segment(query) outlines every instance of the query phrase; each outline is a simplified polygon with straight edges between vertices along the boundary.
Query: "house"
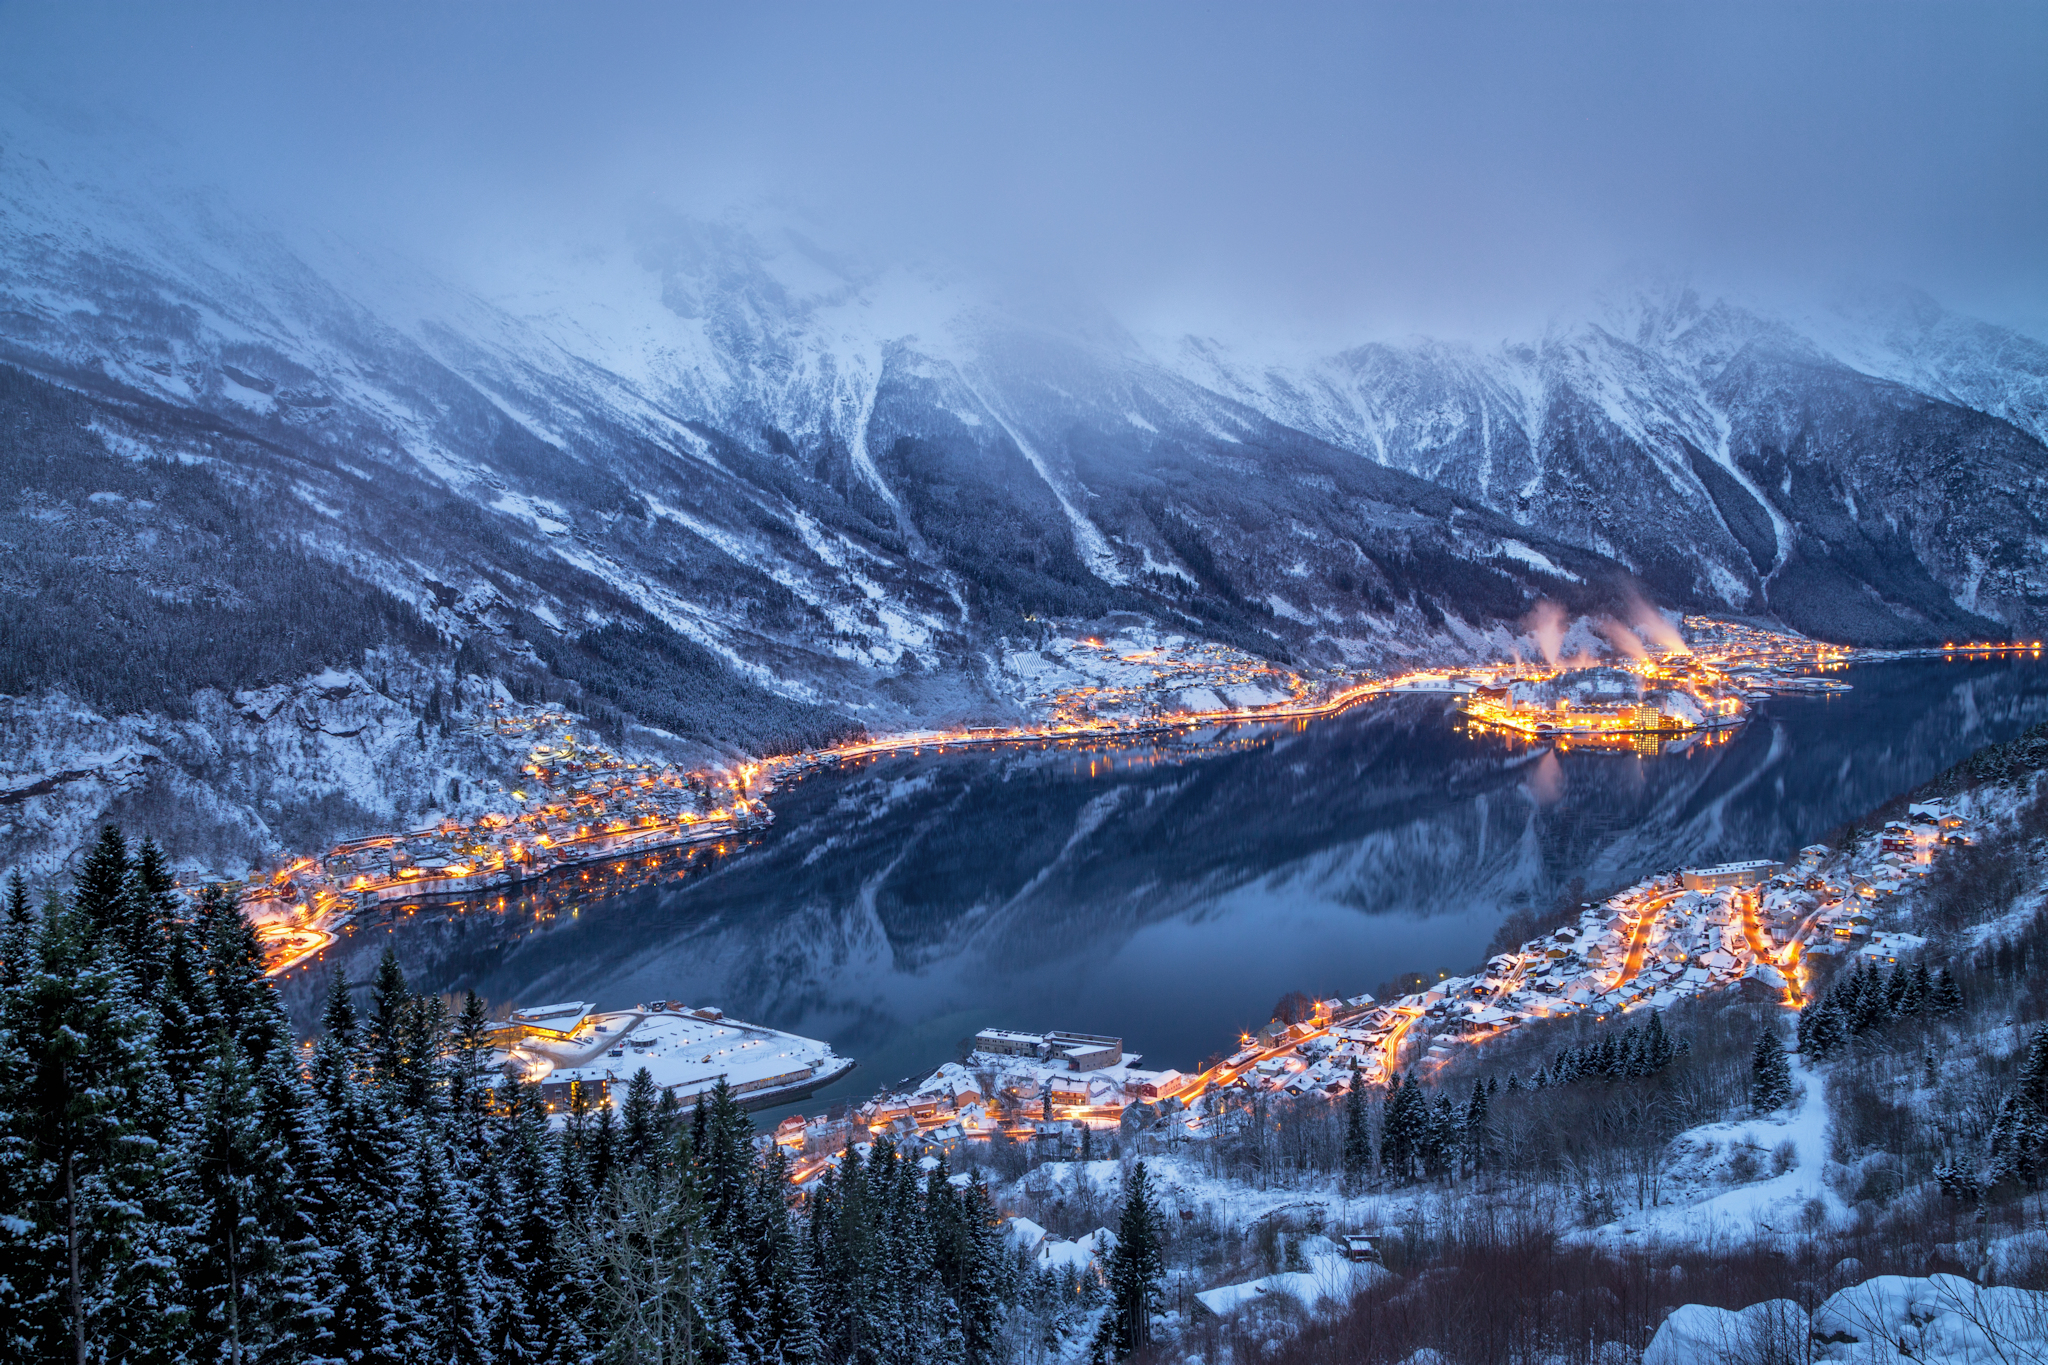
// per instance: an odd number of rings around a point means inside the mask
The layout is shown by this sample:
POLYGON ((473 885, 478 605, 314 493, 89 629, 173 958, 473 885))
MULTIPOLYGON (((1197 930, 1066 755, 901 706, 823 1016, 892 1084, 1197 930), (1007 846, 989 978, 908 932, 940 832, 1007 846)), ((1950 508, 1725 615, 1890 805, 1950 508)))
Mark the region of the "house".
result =
POLYGON ((1345 1258, 1353 1262, 1380 1262, 1382 1258, 1378 1248, 1376 1237, 1370 1234, 1354 1233, 1345 1235, 1342 1239, 1341 1248, 1345 1258))

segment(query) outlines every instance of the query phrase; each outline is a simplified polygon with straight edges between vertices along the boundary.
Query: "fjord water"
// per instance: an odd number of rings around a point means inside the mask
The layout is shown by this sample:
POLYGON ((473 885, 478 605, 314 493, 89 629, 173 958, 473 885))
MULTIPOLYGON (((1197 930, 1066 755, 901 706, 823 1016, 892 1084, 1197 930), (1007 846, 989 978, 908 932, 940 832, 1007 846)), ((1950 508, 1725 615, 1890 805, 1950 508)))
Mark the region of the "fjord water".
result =
POLYGON ((419 988, 477 991, 496 1003, 586 999, 608 1008, 672 997, 829 1041, 863 1066, 835 1090, 857 1094, 953 1057, 957 1041, 981 1027, 1062 1028, 1119 1035, 1151 1065, 1190 1068, 1266 1019, 1283 992, 1356 995, 1408 970, 1460 972, 1476 964, 1505 911, 1553 897, 1578 876, 1595 892, 1680 864, 1788 854, 1983 746, 2048 718, 2048 669, 2035 660, 1876 663, 1847 672, 1848 694, 1768 698, 1740 732, 1660 757, 1550 749, 1463 731, 1445 696, 1388 697, 1309 725, 1199 732, 1136 747, 1017 747, 910 754, 810 776, 774 793, 775 826, 755 840, 632 891, 579 902, 573 889, 454 912, 426 909, 360 927, 334 955, 286 988, 303 1020, 338 963, 363 981, 388 942, 419 988))

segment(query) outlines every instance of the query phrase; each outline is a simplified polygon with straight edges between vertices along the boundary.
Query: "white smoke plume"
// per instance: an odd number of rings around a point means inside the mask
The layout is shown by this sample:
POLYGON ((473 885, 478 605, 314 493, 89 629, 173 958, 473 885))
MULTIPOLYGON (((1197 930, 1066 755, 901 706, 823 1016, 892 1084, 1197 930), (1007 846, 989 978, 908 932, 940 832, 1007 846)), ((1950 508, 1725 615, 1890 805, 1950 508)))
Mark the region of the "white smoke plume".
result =
POLYGON ((1541 599, 1537 603, 1523 623, 1524 628, 1534 639, 1546 662, 1553 667, 1557 665, 1566 629, 1565 612, 1557 604, 1547 599, 1541 599))
POLYGON ((1612 618, 1600 618, 1594 625, 1594 629, 1618 652, 1632 659, 1641 660, 1649 656, 1639 636, 1625 624, 1612 618))
POLYGON ((1629 623, 1635 633, 1653 648, 1663 653, 1690 654, 1691 650, 1680 634, 1663 614, 1642 598, 1631 596, 1627 603, 1630 619, 1629 623))

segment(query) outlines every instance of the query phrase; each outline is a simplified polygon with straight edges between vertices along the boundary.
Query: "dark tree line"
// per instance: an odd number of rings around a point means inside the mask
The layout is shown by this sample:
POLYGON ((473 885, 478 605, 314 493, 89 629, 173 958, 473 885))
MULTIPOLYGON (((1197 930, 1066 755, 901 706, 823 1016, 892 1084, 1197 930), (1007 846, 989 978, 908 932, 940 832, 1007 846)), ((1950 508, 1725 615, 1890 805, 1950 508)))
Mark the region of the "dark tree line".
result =
POLYGON ((1799 1050, 1805 1057, 1822 1062, 1841 1053, 1855 1037, 1872 1033, 1897 1021, 1958 1014, 1965 1004, 1953 971, 1944 965, 1937 978, 1922 961, 1894 964, 1889 972, 1882 972, 1873 961, 1846 970, 1801 1010, 1798 1025, 1799 1050))
POLYGON ((71 894, 35 905, 18 876, 9 882, 0 939, 0 1358, 15 1360, 217 1362, 650 1362, 986 1365, 1002 1357, 1005 1321, 1022 1287, 986 1189, 877 1144, 866 1157, 853 1152, 810 1200, 795 1197, 779 1152, 758 1153, 749 1120, 725 1088, 686 1112, 641 1070, 618 1105, 575 1102, 554 1118, 534 1085, 503 1082, 491 1066, 490 1021, 474 993, 457 1008, 411 991, 388 954, 362 1003, 337 981, 316 1042, 295 1043, 251 930, 226 892, 212 888, 191 908, 152 842, 132 848, 110 827, 93 847, 71 894))

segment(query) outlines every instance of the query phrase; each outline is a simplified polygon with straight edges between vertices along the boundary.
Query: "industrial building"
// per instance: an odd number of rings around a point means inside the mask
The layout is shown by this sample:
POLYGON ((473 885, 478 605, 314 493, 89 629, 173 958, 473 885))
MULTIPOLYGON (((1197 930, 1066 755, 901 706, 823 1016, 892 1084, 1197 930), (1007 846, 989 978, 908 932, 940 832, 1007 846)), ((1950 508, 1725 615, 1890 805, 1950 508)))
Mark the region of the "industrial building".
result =
POLYGON ((1732 886, 1748 886, 1757 884, 1779 870, 1780 864, 1770 860, 1751 860, 1683 870, 1680 875, 1683 888, 1690 891, 1703 891, 1732 886))

